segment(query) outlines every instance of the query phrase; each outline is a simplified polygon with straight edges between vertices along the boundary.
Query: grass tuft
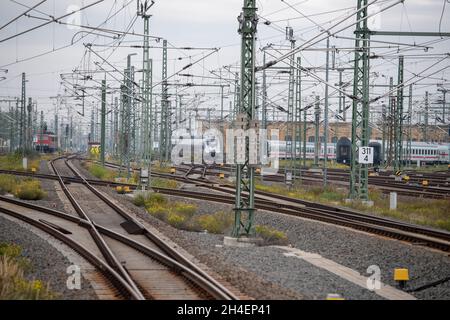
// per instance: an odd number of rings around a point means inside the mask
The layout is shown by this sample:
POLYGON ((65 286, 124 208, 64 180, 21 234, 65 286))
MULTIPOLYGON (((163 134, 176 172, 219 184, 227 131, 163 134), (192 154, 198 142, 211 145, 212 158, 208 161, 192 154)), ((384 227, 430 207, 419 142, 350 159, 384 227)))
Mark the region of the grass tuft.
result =
POLYGON ((273 245, 287 245, 288 243, 288 239, 287 235, 283 232, 278 230, 271 227, 260 225, 256 225, 255 228, 255 233, 262 238, 266 244, 273 245))
POLYGON ((219 211, 219 212, 197 216, 194 218, 194 222, 192 228, 199 230, 205 230, 210 233, 217 234, 223 234, 231 230, 234 221, 234 217, 231 212, 227 212, 219 211))
POLYGON ((29 260, 20 257, 22 249, 18 246, 13 244, 0 243, 0 300, 47 300, 56 298, 56 294, 49 289, 49 286, 44 283, 40 280, 27 280, 25 274, 29 265, 29 260))

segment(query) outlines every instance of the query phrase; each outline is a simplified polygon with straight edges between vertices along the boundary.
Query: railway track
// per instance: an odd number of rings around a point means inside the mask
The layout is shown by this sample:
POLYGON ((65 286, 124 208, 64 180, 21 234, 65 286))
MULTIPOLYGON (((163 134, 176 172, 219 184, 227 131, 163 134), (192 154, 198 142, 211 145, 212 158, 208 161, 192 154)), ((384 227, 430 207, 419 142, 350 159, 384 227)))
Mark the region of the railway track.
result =
MULTIPOLYGON (((255 191, 255 204, 257 208, 289 215, 307 218, 344 226, 410 242, 411 243, 424 245, 446 251, 450 251, 450 233, 448 232, 420 226, 401 222, 386 218, 359 213, 349 209, 330 206, 261 191, 255 191)), ((159 188, 152 188, 157 192, 203 200, 234 204, 234 196, 235 190, 233 186, 211 182, 205 179, 205 169, 190 167, 182 176, 178 175, 158 173, 156 175, 163 178, 172 179, 185 183, 189 183, 212 190, 223 193, 225 195, 201 193, 183 190, 179 190, 159 188), (200 178, 190 178, 189 176, 196 173, 200 175, 200 178)), ((109 163, 109 167, 115 167, 114 164, 109 163)))
MULTIPOLYGON (((375 186, 384 193, 396 192, 401 195, 437 199, 446 199, 450 198, 450 186, 448 185, 448 181, 441 183, 441 187, 433 186, 423 186, 416 182, 410 181, 408 184, 404 182, 395 181, 394 178, 387 176, 369 176, 369 184, 375 186)), ((191 167, 178 166, 177 169, 183 172, 195 173, 200 174, 204 177, 208 176, 217 176, 221 173, 225 173, 225 177, 230 175, 228 168, 222 168, 218 167, 207 169, 205 174, 204 169, 193 168, 191 167)), ((329 181, 333 183, 345 186, 348 186, 349 177, 347 173, 338 173, 328 172, 327 176, 329 181)), ((323 179, 322 172, 310 171, 306 170, 302 172, 301 180, 315 183, 322 183, 323 179)), ((276 174, 278 175, 264 176, 264 181, 283 183, 285 182, 285 178, 283 174, 276 174)))
MULTIPOLYGON (((255 204, 257 209, 266 210, 283 214, 316 220, 343 226, 409 242, 414 244, 427 246, 448 252, 450 252, 450 233, 445 231, 425 227, 401 222, 386 218, 374 216, 357 212, 344 208, 329 206, 261 191, 255 191, 255 204)), ((219 184, 210 182, 206 179, 200 178, 191 178, 190 175, 196 173, 194 169, 182 175, 178 175, 159 173, 151 173, 161 178, 172 179, 182 182, 192 184, 215 191, 215 193, 196 192, 185 190, 180 190, 160 188, 152 188, 156 192, 201 200, 217 202, 229 204, 234 204, 234 187, 229 185, 219 184)), ((71 181, 78 183, 84 183, 81 179, 71 181)), ((97 182, 101 185, 106 185, 107 182, 97 182)), ((110 167, 114 167, 114 164, 109 164, 110 167)))
MULTIPOLYGON (((2 206, 0 211, 32 224, 53 235, 81 254, 103 272, 124 299, 147 299, 210 299, 233 300, 237 298, 234 294, 153 233, 142 225, 107 196, 100 192, 74 168, 69 159, 58 158, 51 161, 52 168, 59 183, 66 196, 78 215, 70 215, 2 197, 1 201, 16 206, 16 210, 2 206), (31 210, 39 217, 34 219, 20 213, 20 207, 31 210), (72 172, 72 177, 62 177, 59 171, 72 172), (78 243, 72 238, 76 237, 85 245, 78 243)), ((49 175, 40 175, 39 178, 49 178, 49 175)))

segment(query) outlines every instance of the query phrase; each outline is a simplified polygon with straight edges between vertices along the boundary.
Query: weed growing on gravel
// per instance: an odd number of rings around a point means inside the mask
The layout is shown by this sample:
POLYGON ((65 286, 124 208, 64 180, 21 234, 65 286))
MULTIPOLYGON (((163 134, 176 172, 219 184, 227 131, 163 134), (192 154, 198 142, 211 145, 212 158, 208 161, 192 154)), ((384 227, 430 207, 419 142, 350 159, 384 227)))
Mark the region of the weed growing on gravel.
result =
POLYGON ((11 175, 6 175, 0 174, 0 194, 11 193, 13 192, 19 181, 17 178, 11 175))
POLYGON ((146 199, 147 195, 144 193, 136 193, 133 198, 133 204, 139 207, 143 207, 145 204, 146 199))
POLYGON ((157 193, 150 193, 146 196, 145 201, 145 205, 147 208, 152 206, 159 205, 164 205, 167 203, 167 199, 164 196, 164 195, 157 193))
POLYGON ((260 225, 256 225, 255 228, 255 233, 262 238, 263 238, 264 242, 269 245, 287 245, 288 243, 288 239, 285 233, 281 231, 275 229, 271 227, 260 225))
MULTIPOLYGON (((21 153, 11 153, 9 154, 0 156, 0 169, 7 170, 24 171, 23 166, 22 159, 23 157, 21 153)), ((28 157, 28 168, 32 168, 33 167, 39 170, 40 157, 36 154, 33 154, 28 157)))
POLYGON ((114 180, 114 173, 107 169, 99 165, 90 163, 92 164, 88 164, 88 170, 92 175, 101 180, 105 180, 112 181, 114 180))
POLYGON ((165 179, 159 178, 152 178, 151 182, 151 186, 157 188, 161 188, 176 189, 178 186, 178 182, 174 180, 165 179))
POLYGON ((233 223, 233 214, 229 212, 218 212, 211 214, 194 215, 198 211, 197 205, 179 202, 170 203, 163 195, 156 193, 151 193, 147 194, 139 194, 135 197, 134 202, 137 205, 144 205, 149 214, 179 229, 191 231, 206 231, 217 234, 224 233, 229 230, 230 230, 233 223))
POLYGON ((447 230, 450 230, 450 201, 446 200, 402 198, 399 199, 397 210, 389 210, 389 196, 383 193, 378 188, 369 188, 370 199, 374 202, 374 207, 368 207, 360 202, 356 202, 346 203, 345 200, 348 196, 347 191, 343 189, 339 189, 331 187, 310 187, 298 185, 294 185, 291 189, 281 185, 267 185, 257 182, 256 189, 259 190, 287 196, 304 200, 332 205, 345 206, 360 211, 377 215, 381 215, 417 224, 426 225, 447 230))
POLYGON ((167 222, 174 227, 180 229, 184 227, 188 219, 189 218, 183 215, 170 211, 169 211, 167 215, 167 222))
POLYGON ((46 195, 45 191, 42 190, 40 182, 36 180, 24 180, 15 190, 14 195, 18 198, 24 200, 39 200, 45 197, 46 195))
POLYGON ((16 197, 25 200, 39 200, 45 197, 46 193, 42 190, 41 186, 40 181, 32 179, 22 179, 9 175, 0 175, 0 194, 11 193, 16 197))
POLYGON ((205 230, 210 233, 217 234, 221 234, 225 233, 231 229, 234 221, 234 215, 230 212, 226 212, 220 211, 215 213, 196 216, 194 219, 193 227, 194 229, 205 230))
POLYGON ((0 243, 0 300, 47 300, 56 298, 58 296, 48 288, 50 287, 40 280, 28 280, 25 275, 30 265, 28 260, 21 257, 21 247, 13 244, 0 243))

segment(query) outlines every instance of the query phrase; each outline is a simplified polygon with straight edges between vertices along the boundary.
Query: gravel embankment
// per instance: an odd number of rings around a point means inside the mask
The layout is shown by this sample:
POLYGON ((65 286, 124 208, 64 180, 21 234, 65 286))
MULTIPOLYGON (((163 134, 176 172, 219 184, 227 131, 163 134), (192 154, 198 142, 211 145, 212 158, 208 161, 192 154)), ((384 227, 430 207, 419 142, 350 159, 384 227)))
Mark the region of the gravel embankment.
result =
POLYGON ((31 261, 32 268, 27 275, 30 280, 35 279, 41 280, 49 284, 51 290, 57 294, 57 299, 72 300, 91 300, 98 299, 89 282, 82 278, 82 290, 69 290, 66 285, 67 277, 69 276, 66 272, 68 267, 73 264, 59 251, 52 246, 49 242, 58 242, 58 247, 65 246, 57 240, 50 237, 44 239, 40 237, 46 235, 36 230, 37 234, 30 231, 31 227, 21 222, 14 222, 4 217, 0 216, 0 242, 12 243, 21 246, 23 256, 31 261))

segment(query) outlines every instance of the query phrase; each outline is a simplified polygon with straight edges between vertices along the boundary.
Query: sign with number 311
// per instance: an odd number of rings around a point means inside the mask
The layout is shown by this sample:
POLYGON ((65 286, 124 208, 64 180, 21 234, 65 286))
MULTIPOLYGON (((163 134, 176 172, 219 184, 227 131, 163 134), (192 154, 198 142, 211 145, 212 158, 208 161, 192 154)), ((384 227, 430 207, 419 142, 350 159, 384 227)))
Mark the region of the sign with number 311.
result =
POLYGON ((358 162, 361 164, 373 164, 374 152, 374 148, 372 147, 360 147, 359 150, 359 158, 358 162))

